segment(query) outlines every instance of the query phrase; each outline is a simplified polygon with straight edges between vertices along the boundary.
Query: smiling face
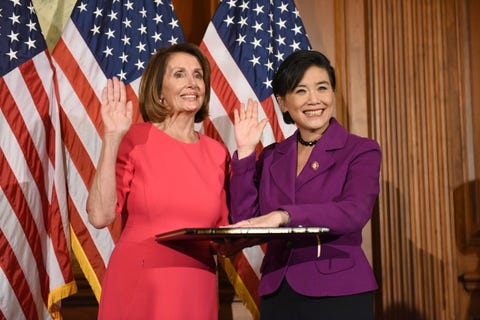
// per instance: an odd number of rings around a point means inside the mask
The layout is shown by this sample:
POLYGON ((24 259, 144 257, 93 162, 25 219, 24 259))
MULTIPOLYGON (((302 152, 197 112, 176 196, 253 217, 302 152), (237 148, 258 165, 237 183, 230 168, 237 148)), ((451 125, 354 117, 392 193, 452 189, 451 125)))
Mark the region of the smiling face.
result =
POLYGON ((281 108, 282 112, 288 112, 298 128, 303 138, 307 140, 317 139, 328 127, 329 121, 333 114, 334 102, 334 91, 331 84, 327 70, 314 65, 307 69, 297 86, 283 96, 277 96, 278 103, 281 108))
POLYGON ((201 107, 205 98, 205 85, 202 67, 196 57, 190 54, 182 52, 175 52, 168 59, 163 80, 161 97, 167 107, 168 106, 173 114, 183 113, 185 112, 194 115, 201 107))

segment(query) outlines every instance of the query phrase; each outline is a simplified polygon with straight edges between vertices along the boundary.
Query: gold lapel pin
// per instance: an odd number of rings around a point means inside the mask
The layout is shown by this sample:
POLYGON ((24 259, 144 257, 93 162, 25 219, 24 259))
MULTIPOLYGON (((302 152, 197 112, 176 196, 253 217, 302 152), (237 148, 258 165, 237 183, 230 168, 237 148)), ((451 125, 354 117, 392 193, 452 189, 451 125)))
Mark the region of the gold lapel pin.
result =
POLYGON ((317 170, 319 167, 319 163, 316 161, 315 161, 311 163, 311 167, 313 170, 317 170))

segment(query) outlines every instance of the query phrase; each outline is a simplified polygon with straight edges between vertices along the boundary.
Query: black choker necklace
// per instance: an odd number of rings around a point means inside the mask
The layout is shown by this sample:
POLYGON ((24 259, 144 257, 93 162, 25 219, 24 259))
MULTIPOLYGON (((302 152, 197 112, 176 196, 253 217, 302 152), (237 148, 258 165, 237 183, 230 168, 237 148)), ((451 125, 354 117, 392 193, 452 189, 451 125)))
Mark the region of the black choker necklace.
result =
POLYGON ((311 147, 315 146, 319 139, 310 141, 306 141, 301 137, 300 132, 298 132, 297 137, 297 141, 301 144, 305 146, 311 147))

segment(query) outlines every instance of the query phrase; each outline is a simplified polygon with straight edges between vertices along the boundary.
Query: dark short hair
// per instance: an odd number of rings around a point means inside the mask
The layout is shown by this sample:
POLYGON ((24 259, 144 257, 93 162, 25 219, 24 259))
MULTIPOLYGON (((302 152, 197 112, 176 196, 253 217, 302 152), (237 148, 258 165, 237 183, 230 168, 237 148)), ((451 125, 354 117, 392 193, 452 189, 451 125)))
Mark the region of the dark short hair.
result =
MULTIPOLYGON (((307 69, 314 66, 324 69, 327 71, 333 91, 335 91, 336 85, 335 71, 328 58, 323 54, 317 51, 311 50, 300 50, 294 52, 287 57, 280 65, 272 80, 272 86, 275 97, 279 96, 283 97, 288 93, 292 92, 296 88, 303 77, 307 69)), ((293 120, 288 112, 284 112, 283 115, 284 122, 288 124, 294 124, 293 120)))
POLYGON ((197 45, 189 43, 181 43, 159 49, 150 59, 140 81, 139 92, 139 109, 144 121, 158 122, 162 122, 171 114, 171 110, 165 106, 161 99, 163 80, 165 75, 166 67, 168 60, 173 54, 181 52, 189 54, 195 57, 198 61, 202 68, 203 74, 203 80, 205 84, 205 98, 201 107, 195 115, 195 122, 201 122, 208 116, 210 95, 210 82, 211 70, 209 61, 197 45))

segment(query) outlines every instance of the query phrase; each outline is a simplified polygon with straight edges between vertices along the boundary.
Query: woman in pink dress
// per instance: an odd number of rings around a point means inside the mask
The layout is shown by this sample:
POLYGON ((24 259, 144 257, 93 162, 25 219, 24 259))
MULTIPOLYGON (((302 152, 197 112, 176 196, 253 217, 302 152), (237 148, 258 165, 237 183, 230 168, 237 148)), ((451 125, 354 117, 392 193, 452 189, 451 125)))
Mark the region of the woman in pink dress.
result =
POLYGON ((158 51, 151 59, 141 80, 139 91, 139 103, 140 111, 145 122, 132 125, 132 101, 126 101, 126 92, 124 84, 116 78, 109 80, 102 94, 102 106, 101 113, 104 126, 104 135, 101 153, 87 202, 90 223, 97 228, 104 228, 113 222, 117 215, 122 215, 124 228, 110 258, 105 276, 103 280, 98 319, 218 319, 218 304, 215 261, 209 243, 197 242, 183 242, 167 246, 156 242, 154 236, 159 233, 186 227, 215 227, 228 224, 225 184, 229 165, 229 154, 227 149, 216 141, 195 131, 193 123, 202 121, 207 115, 210 93, 210 67, 208 61, 197 46, 190 44, 178 44, 158 51))

